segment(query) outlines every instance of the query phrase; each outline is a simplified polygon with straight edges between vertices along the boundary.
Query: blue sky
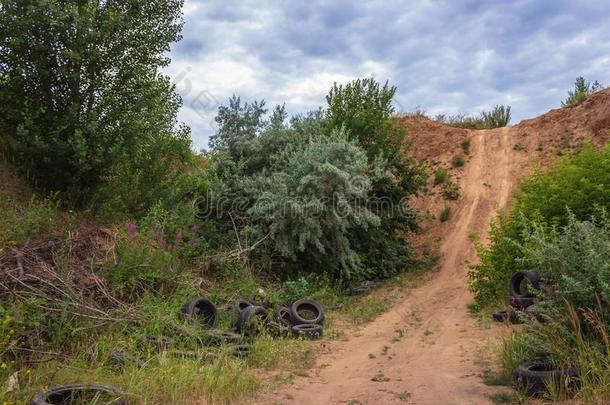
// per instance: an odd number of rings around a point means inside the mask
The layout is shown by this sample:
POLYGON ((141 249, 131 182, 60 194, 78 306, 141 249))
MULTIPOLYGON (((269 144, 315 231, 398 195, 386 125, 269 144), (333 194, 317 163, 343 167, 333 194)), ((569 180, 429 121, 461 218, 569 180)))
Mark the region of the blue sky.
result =
POLYGON ((374 77, 380 81, 388 80, 397 87, 396 109, 409 112, 419 106, 431 114, 465 112, 475 114, 496 104, 512 105, 513 123, 536 116, 560 105, 578 75, 610 85, 610 1, 562 1, 558 0, 502 1, 391 1, 321 1, 249 1, 186 0, 184 10, 185 23, 182 41, 172 46, 172 63, 164 70, 175 82, 184 102, 179 118, 191 127, 195 147, 205 147, 214 129, 213 120, 217 107, 235 93, 247 101, 265 99, 270 107, 285 102, 289 113, 304 112, 325 104, 324 97, 333 82, 345 83, 359 77, 374 77))

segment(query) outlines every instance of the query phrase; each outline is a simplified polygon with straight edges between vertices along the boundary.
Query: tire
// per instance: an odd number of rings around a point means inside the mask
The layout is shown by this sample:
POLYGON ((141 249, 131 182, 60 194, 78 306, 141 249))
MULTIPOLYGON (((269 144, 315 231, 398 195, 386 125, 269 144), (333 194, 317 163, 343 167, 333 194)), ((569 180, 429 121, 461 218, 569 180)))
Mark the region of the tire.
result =
POLYGON ((493 313, 493 319, 498 322, 504 322, 508 320, 509 321, 513 324, 519 324, 523 323, 516 312, 513 310, 504 310, 502 311, 498 311, 493 313))
POLYGON ((100 385, 90 385, 77 384, 73 385, 66 385, 53 387, 44 392, 36 393, 31 399, 29 405, 44 405, 94 403, 96 400, 101 394, 103 399, 107 397, 108 401, 102 401, 102 403, 117 405, 127 405, 127 400, 123 395, 118 388, 112 386, 100 385))
POLYGON ((302 299, 293 303, 290 309, 290 317, 292 325, 315 324, 322 325, 324 321, 325 317, 323 310, 320 304, 312 300, 302 299))
POLYGON ((290 309, 286 306, 280 306, 275 309, 274 314, 274 320, 278 323, 285 325, 286 327, 290 327, 292 326, 291 319, 291 313, 290 309))
POLYGON ((552 384, 562 390, 572 390, 578 387, 578 371, 576 368, 558 369, 554 369, 550 366, 542 363, 528 362, 518 366, 514 373, 515 384, 521 390, 530 396, 548 393, 548 384, 552 384))
POLYGON ((198 297, 184 304, 181 310, 181 319, 192 322, 196 320, 200 320, 203 326, 207 328, 213 328, 217 326, 219 319, 217 310, 213 303, 208 299, 204 297, 198 297))
POLYGON ((323 335, 323 329, 321 325, 317 324, 303 324, 301 325, 296 325, 292 327, 292 332, 294 337, 301 338, 305 338, 313 340, 321 338, 323 335))
POLYGON ((239 316, 240 313, 248 307, 253 305, 250 301, 243 299, 237 299, 234 303, 234 307, 237 315, 239 316))
POLYGON ((231 353, 234 357, 241 358, 245 358, 249 356, 251 351, 250 345, 243 344, 245 345, 237 345, 231 346, 231 353))
POLYGON ((138 358, 131 356, 125 352, 119 351, 111 351, 109 355, 109 364, 116 368, 121 369, 125 367, 130 365, 134 365, 139 368, 146 368, 148 363, 138 358))
POLYGON ((194 351, 184 351, 174 350, 167 353, 175 358, 187 360, 195 360, 200 362, 204 364, 211 364, 218 360, 218 354, 213 352, 206 352, 202 353, 194 351))
POLYGON ((240 313, 238 317, 236 328, 237 333, 247 336, 252 336, 256 334, 258 330, 260 324, 266 325, 268 322, 268 313, 263 307, 257 306, 250 306, 240 313))
POLYGON ((279 322, 269 322, 266 326, 266 328, 270 335, 276 337, 284 337, 289 335, 291 330, 291 327, 279 322))
POLYGON ((535 301, 536 300, 532 297, 528 297, 522 298, 511 297, 510 300, 510 306, 511 306, 518 309, 524 309, 534 305, 535 301))
POLYGON ((160 351, 165 350, 170 346, 172 345, 172 341, 169 339, 164 337, 160 337, 151 335, 146 335, 142 340, 144 344, 148 344, 152 346, 157 350, 160 351))
POLYGON ((514 274, 511 278, 509 284, 509 290, 511 297, 518 298, 525 298, 532 297, 531 292, 521 290, 523 280, 528 280, 533 289, 540 290, 540 278, 538 274, 530 271, 521 271, 514 274))

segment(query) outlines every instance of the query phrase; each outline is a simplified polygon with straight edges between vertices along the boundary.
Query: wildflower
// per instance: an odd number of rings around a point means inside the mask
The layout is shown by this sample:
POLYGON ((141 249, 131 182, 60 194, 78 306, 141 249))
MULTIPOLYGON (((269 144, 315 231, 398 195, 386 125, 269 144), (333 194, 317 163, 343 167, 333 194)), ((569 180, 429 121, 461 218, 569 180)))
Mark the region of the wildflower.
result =
POLYGON ((135 235, 137 231, 137 227, 135 224, 131 223, 130 223, 127 228, 128 233, 130 234, 129 239, 132 240, 135 238, 135 235))

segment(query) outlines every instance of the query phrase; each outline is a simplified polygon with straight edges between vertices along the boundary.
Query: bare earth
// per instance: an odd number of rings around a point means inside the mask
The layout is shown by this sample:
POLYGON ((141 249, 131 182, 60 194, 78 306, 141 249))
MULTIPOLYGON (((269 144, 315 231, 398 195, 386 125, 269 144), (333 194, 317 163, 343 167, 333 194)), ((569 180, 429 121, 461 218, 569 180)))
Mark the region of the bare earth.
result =
MULTIPOLYGON (((536 156, 544 162, 555 151, 554 146, 574 142, 586 137, 599 144, 608 136, 610 90, 577 107, 552 111, 534 120, 525 121, 517 126, 491 130, 468 130, 449 128, 422 118, 405 123, 408 129, 412 123, 416 156, 418 150, 436 166, 445 166, 459 148, 459 141, 468 137, 471 141, 470 158, 462 169, 453 169, 452 176, 459 179, 462 191, 459 200, 451 205, 452 213, 449 221, 440 225, 437 220, 430 232, 440 237, 441 261, 439 271, 389 311, 351 335, 346 341, 334 341, 326 344, 326 350, 318 356, 316 368, 307 376, 298 377, 290 384, 260 395, 253 403, 270 404, 384 404, 388 403, 435 404, 491 404, 489 396, 502 388, 485 386, 481 378, 482 368, 475 359, 483 341, 495 339, 505 331, 505 326, 482 327, 469 313, 467 306, 473 299, 467 288, 467 264, 476 261, 476 255, 469 237, 473 231, 485 242, 490 221, 499 210, 506 208, 520 177, 529 169, 531 157, 536 156), (599 110, 593 116, 600 119, 591 119, 591 111, 599 110), (557 127, 562 118, 565 124, 557 127), (428 132, 437 132, 433 138, 428 132)), ((422 210, 434 215, 446 203, 438 192, 417 202, 422 210)))

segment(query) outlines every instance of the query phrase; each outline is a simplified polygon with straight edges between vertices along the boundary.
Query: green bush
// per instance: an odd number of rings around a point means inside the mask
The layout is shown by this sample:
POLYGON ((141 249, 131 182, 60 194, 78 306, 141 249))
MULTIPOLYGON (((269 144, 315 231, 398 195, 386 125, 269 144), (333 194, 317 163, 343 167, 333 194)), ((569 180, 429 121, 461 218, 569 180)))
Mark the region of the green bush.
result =
POLYGON ((455 155, 452 159, 452 165, 455 167, 460 167, 464 166, 465 162, 465 159, 463 155, 455 155))
POLYGON ((482 112, 481 115, 482 118, 485 123, 485 128, 496 128, 505 127, 510 122, 511 116, 511 106, 497 105, 491 110, 482 112))
POLYGON ((589 96, 598 91, 602 89, 601 85, 597 80, 593 83, 588 82, 582 77, 578 77, 575 81, 574 86, 574 90, 568 92, 568 96, 566 100, 562 101, 562 107, 574 106, 579 104, 585 101, 589 96))
POLYGON ((460 146, 462 149, 465 155, 469 155, 470 153, 471 140, 469 139, 465 139, 460 142, 460 146))
POLYGON ((36 187, 43 190, 60 192, 63 200, 79 206, 86 203, 101 180, 112 167, 120 163, 130 162, 134 168, 145 169, 138 160, 151 154, 157 163, 163 159, 155 151, 157 142, 174 137, 182 139, 188 137, 188 131, 174 125, 180 102, 169 79, 159 74, 159 69, 170 62, 166 56, 171 43, 180 39, 182 0, 161 0, 141 3, 129 2, 64 2, 56 0, 26 3, 10 0, 3 3, 0 9, 0 24, 3 28, 0 44, 0 131, 9 154, 36 187))
POLYGON ((553 226, 563 227, 568 225, 570 211, 576 220, 585 221, 603 210, 610 211, 610 144, 599 150, 585 144, 580 152, 574 155, 566 156, 556 162, 547 170, 539 170, 521 183, 521 190, 516 194, 513 212, 508 217, 500 216, 491 224, 489 246, 481 245, 477 246, 480 263, 470 270, 470 288, 475 294, 476 306, 483 307, 495 304, 505 298, 508 281, 513 273, 527 267, 530 263, 518 259, 523 257, 523 248, 528 227, 534 226, 540 230, 550 231, 553 226))
POLYGON ((441 211, 439 216, 440 222, 445 222, 449 219, 451 211, 451 208, 449 207, 444 207, 441 211))
POLYGON ((433 181, 434 185, 444 184, 448 179, 448 173, 447 169, 444 168, 440 168, 434 172, 433 181))
POLYGON ((448 200, 457 200, 459 197, 461 192, 459 184, 456 183, 450 180, 449 180, 444 183, 444 184, 442 192, 443 197, 448 200))

